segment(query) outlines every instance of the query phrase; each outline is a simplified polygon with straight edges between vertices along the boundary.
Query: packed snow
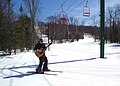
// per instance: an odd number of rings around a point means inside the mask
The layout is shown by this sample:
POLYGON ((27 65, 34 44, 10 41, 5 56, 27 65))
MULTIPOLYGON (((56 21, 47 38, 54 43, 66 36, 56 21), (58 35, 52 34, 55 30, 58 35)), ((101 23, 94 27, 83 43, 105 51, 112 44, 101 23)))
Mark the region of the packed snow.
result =
POLYGON ((120 44, 105 44, 105 58, 100 58, 100 47, 99 42, 94 42, 94 39, 87 36, 84 37, 86 38, 71 43, 53 44, 49 47, 49 50, 46 50, 46 56, 48 57, 49 65, 48 63, 49 69, 50 69, 54 71, 55 72, 46 72, 46 74, 38 74, 28 73, 28 71, 35 71, 35 70, 38 65, 39 61, 32 50, 28 52, 28 51, 15 55, 5 56, 0 57, 0 85, 3 86, 120 86, 120 44))

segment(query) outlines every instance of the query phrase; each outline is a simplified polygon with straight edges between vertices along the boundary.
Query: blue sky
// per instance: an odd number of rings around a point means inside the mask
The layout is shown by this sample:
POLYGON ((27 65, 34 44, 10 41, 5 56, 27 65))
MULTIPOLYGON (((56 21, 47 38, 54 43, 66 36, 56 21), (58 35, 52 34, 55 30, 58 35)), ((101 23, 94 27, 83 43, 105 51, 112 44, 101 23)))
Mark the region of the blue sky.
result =
MULTIPOLYGON (((65 4, 63 6, 63 10, 65 10, 67 11, 65 11, 68 16, 71 16, 77 18, 79 21, 80 23, 83 19, 84 20, 86 25, 89 24, 89 25, 93 24, 91 22, 91 18, 94 14, 96 16, 96 20, 99 16, 99 12, 100 6, 99 8, 100 0, 88 0, 88 5, 87 3, 87 5, 90 9, 90 17, 84 17, 83 14, 83 8, 86 4, 86 2, 87 0, 85 0, 85 1, 83 0, 41 0, 42 5, 41 3, 42 10, 41 8, 42 15, 41 13, 40 18, 41 20, 45 20, 46 18, 46 17, 54 15, 55 13, 59 14, 61 11, 60 7, 63 2, 65 2, 65 4), (71 7, 69 6, 73 3, 74 3, 71 7), (83 1, 84 1, 81 5, 80 3, 83 1), (67 10, 66 9, 69 7, 69 9, 67 10)), ((116 4, 120 4, 119 0, 105 0, 105 7, 107 8, 108 6, 111 7, 115 5, 116 4)), ((14 0, 15 6, 15 11, 18 13, 19 13, 19 9, 16 9, 17 8, 19 8, 22 2, 22 4, 23 4, 22 0, 14 0)))

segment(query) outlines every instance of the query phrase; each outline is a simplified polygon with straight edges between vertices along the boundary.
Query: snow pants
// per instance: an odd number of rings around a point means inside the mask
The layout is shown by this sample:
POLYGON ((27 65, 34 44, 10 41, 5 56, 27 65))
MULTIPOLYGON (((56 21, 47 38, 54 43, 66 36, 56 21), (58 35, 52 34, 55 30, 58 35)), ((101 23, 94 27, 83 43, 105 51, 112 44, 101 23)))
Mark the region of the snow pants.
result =
POLYGON ((43 70, 48 69, 48 60, 46 56, 44 54, 43 56, 39 58, 39 64, 36 70, 42 70, 45 71, 43 70), (42 67, 43 67, 43 68, 42 69, 42 67))

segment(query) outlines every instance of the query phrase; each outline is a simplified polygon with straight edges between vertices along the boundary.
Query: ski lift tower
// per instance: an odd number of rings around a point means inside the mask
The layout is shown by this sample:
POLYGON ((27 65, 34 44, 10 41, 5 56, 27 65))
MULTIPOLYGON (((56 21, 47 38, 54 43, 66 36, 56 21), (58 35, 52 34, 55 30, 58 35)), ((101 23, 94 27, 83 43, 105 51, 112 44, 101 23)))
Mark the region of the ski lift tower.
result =
POLYGON ((104 40, 105 42, 104 34, 105 30, 104 32, 105 26, 105 0, 100 0, 100 58, 104 58, 104 40))

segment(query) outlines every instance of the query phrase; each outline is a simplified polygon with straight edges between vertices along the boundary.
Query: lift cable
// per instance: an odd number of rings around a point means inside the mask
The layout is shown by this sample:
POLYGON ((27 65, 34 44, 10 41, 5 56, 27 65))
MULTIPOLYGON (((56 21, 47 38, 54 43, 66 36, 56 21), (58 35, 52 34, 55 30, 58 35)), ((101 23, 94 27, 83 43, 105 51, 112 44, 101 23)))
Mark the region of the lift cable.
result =
POLYGON ((68 0, 65 0, 58 9, 54 14, 55 16, 61 8, 68 0))
POLYGON ((82 4, 85 0, 83 0, 83 1, 76 5, 72 10, 68 11, 68 13, 66 14, 68 14, 74 10, 76 8, 82 4))
POLYGON ((69 8, 73 6, 73 4, 74 4, 79 0, 75 0, 74 2, 70 4, 68 8, 64 10, 67 11, 69 9, 71 9, 69 8))

